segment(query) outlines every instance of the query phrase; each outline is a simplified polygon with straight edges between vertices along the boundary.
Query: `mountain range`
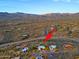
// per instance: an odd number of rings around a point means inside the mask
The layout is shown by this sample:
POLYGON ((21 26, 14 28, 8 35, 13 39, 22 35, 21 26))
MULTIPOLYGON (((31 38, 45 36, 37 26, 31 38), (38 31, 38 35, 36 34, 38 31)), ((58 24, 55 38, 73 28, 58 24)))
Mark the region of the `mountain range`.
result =
POLYGON ((0 12, 0 21, 19 21, 17 20, 21 21, 25 20, 23 21, 29 20, 27 21, 32 21, 45 20, 60 20, 58 19, 65 20, 73 20, 71 19, 78 20, 79 18, 79 13, 52 13, 40 15, 34 14, 30 14, 18 12, 14 13, 2 12, 0 12))

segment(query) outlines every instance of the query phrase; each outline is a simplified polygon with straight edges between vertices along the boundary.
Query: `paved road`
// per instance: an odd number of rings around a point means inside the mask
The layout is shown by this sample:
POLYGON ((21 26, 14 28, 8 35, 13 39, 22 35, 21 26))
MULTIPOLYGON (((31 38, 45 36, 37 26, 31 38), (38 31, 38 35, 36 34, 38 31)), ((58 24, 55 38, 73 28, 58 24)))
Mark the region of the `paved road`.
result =
POLYGON ((43 38, 45 37, 41 37, 37 38, 31 38, 24 40, 16 42, 7 43, 5 44, 1 44, 0 47, 4 47, 15 44, 19 44, 25 42, 29 42, 40 39, 41 40, 45 39, 43 38))
MULTIPOLYGON (((42 40, 46 37, 40 37, 38 38, 31 38, 24 40, 21 41, 8 43, 0 45, 0 47, 4 47, 15 44, 19 44, 25 42, 29 42, 37 40, 42 40)), ((61 38, 59 39, 66 40, 71 40, 77 42, 79 42, 79 38, 73 39, 75 38, 61 38)), ((54 38, 57 39, 59 38, 54 38)))

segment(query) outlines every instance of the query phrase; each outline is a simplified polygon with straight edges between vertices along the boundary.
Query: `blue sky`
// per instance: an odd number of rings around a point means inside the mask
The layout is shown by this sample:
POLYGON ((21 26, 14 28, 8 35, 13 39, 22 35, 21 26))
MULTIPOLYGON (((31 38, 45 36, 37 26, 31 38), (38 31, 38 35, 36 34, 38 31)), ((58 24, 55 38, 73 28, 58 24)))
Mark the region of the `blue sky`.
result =
POLYGON ((21 12, 35 14, 40 14, 53 13, 74 13, 79 12, 79 0, 0 0, 0 12, 8 12, 12 13, 17 12, 21 12))

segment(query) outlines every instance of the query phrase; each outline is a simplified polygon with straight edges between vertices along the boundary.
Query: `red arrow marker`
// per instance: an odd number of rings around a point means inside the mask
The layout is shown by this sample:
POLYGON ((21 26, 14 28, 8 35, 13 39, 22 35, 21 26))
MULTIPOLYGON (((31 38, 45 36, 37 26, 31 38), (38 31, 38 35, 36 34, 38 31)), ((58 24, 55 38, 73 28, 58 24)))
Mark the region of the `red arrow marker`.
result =
POLYGON ((54 28, 55 29, 51 29, 53 30, 49 32, 46 36, 43 42, 44 43, 48 42, 47 41, 53 37, 54 33, 55 31, 56 33, 56 29, 54 28))
POLYGON ((45 43, 54 36, 50 33, 48 33, 47 36, 46 36, 44 41, 43 42, 45 43))

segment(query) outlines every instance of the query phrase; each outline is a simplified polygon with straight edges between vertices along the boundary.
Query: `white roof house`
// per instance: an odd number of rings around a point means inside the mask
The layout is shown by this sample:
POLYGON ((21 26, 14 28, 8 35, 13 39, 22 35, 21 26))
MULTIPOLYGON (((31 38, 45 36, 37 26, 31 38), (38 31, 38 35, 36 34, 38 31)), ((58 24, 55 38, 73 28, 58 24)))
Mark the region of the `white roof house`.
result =
POLYGON ((50 45, 49 48, 51 50, 55 49, 56 47, 56 45, 50 45))
POLYGON ((45 49, 45 46, 38 46, 38 50, 40 50, 42 49, 40 48, 45 49))

